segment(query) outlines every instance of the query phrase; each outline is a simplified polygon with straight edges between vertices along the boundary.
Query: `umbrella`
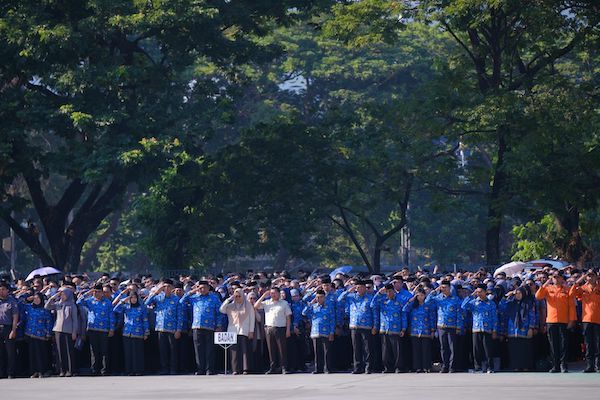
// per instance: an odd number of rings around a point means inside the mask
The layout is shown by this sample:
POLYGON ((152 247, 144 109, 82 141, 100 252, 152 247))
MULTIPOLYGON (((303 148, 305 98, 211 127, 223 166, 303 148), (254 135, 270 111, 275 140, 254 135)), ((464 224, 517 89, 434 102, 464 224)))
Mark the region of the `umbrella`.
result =
POLYGON ((333 280, 338 273, 345 274, 349 273, 352 269, 354 267, 350 266, 341 266, 332 271, 330 274, 331 279, 333 280))
POLYGON ((36 276, 46 276, 56 274, 61 274, 63 273, 59 270, 55 268, 50 266, 46 266, 46 267, 39 268, 34 270, 30 272, 26 279, 26 281, 28 281, 32 279, 36 276))
POLYGON ((538 260, 528 261, 528 263, 533 265, 537 267, 537 265, 541 267, 545 265, 549 265, 554 268, 561 269, 562 269, 568 265, 570 264, 566 262, 559 260, 554 260, 540 259, 538 260))
POLYGON ((494 276, 502 272, 506 273, 507 277, 511 277, 517 274, 522 272, 526 268, 531 268, 534 266, 530 263, 520 262, 511 262, 500 267, 494 272, 494 276))

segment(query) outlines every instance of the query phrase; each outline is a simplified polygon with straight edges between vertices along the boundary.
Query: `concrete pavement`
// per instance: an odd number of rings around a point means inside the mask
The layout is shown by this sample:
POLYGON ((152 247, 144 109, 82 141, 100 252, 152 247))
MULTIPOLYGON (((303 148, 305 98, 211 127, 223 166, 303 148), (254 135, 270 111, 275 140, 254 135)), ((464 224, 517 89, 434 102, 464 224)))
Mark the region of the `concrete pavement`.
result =
POLYGON ((234 376, 191 376, 89 377, 0 380, 0 399, 25 399, 30 400, 45 399, 100 399, 105 400, 142 399, 146 400, 215 399, 326 399, 342 398, 346 400, 399 399, 441 399, 445 400, 464 399, 523 399, 600 400, 600 373, 586 374, 574 372, 566 374, 532 373, 460 374, 380 374, 362 375, 340 374, 322 375, 298 374, 270 376, 260 375, 234 376))

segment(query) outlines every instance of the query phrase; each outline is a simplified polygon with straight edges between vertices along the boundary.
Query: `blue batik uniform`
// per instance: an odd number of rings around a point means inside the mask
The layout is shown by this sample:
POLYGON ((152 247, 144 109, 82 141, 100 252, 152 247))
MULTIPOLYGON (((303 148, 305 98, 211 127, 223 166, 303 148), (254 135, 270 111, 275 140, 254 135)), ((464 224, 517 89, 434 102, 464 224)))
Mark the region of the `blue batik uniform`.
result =
POLYGON ((378 312, 380 321, 379 328, 380 333, 385 334, 399 334, 407 328, 406 314, 402 310, 403 306, 407 302, 403 300, 403 296, 398 293, 395 295, 394 299, 390 299, 385 295, 378 293, 373 297, 371 307, 378 312))
POLYGON ((148 312, 146 306, 143 304, 134 307, 130 304, 123 302, 121 302, 115 306, 113 311, 118 314, 124 314, 123 337, 142 338, 150 334, 150 326, 148 316, 148 312))
POLYGON ((155 305, 155 330, 158 332, 164 332, 173 333, 177 331, 181 331, 183 327, 183 321, 182 308, 179 303, 179 297, 172 293, 168 298, 162 292, 157 295, 155 294, 150 295, 145 302, 146 306, 155 305))
POLYGON ((350 293, 346 291, 339 296, 338 301, 346 300, 350 321, 348 326, 352 329, 371 329, 379 326, 379 318, 378 313, 373 310, 371 306, 373 295, 366 293, 362 296, 359 296, 358 293, 350 293))
POLYGON ((423 304, 416 307, 415 308, 414 303, 410 302, 403 305, 403 311, 407 316, 409 328, 409 335, 417 337, 429 337, 436 331, 436 311, 434 306, 430 304, 423 304))
POLYGON ((322 306, 318 304, 308 304, 301 313, 311 320, 311 329, 310 336, 311 338, 326 337, 335 333, 335 310, 331 307, 331 303, 325 302, 322 306))
POLYGON ((482 300, 473 296, 464 299, 460 307, 465 310, 471 311, 473 318, 473 323, 472 332, 477 333, 481 332, 488 333, 498 332, 498 318, 496 305, 494 301, 488 299, 482 300))
POLYGON ((425 303, 432 305, 437 308, 437 327, 440 329, 444 329, 448 328, 453 329, 460 329, 461 322, 463 318, 461 314, 461 300, 456 296, 452 295, 447 297, 442 293, 436 294, 435 292, 431 292, 426 298, 425 303))
POLYGON ((181 299, 180 302, 180 306, 182 309, 181 313, 182 317, 182 330, 184 331, 188 331, 191 329, 191 325, 193 314, 191 303, 188 301, 181 302, 181 299))
POLYGON ((209 330, 222 329, 223 320, 219 310, 221 303, 215 294, 209 293, 205 295, 196 294, 190 295, 188 291, 181 299, 180 303, 190 302, 192 309, 192 329, 205 329, 209 330))
MULTIPOLYGON (((343 325, 344 319, 344 308, 338 304, 339 292, 335 290, 325 294, 325 301, 334 309, 335 321, 337 326, 343 325)), ((310 303, 316 296, 316 290, 309 290, 302 299, 306 304, 310 303)))
POLYGON ((101 300, 98 300, 94 297, 82 297, 77 301, 77 305, 82 305, 88 310, 87 317, 87 330, 106 332, 116 329, 116 320, 111 301, 103 296, 101 300))
POLYGON ((290 303, 290 307, 292 312, 292 329, 300 329, 302 325, 303 317, 302 319, 303 313, 303 311, 305 307, 305 303, 302 301, 293 301, 290 303))
POLYGON ((507 299, 502 299, 499 305, 499 312, 505 317, 507 329, 505 334, 509 337, 527 338, 529 329, 537 329, 537 324, 535 308, 533 304, 530 305, 529 309, 525 315, 525 318, 521 319, 520 326, 513 319, 506 315, 510 313, 510 309, 516 301, 514 297, 507 299))
POLYGON ((24 335, 37 339, 41 339, 45 340, 52 336, 52 331, 54 323, 54 319, 51 312, 43 307, 34 307, 30 304, 22 304, 25 312, 24 324, 25 328, 24 335))

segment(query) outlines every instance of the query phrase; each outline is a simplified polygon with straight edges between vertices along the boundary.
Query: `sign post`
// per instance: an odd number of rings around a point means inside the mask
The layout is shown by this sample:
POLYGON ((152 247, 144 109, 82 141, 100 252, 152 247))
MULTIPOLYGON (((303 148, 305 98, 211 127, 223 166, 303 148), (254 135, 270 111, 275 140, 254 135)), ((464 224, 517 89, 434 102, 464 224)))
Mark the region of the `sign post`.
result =
POLYGON ((214 332, 214 344, 221 346, 225 350, 224 354, 225 375, 227 375, 227 349, 233 345, 237 344, 237 334, 234 332, 214 332))

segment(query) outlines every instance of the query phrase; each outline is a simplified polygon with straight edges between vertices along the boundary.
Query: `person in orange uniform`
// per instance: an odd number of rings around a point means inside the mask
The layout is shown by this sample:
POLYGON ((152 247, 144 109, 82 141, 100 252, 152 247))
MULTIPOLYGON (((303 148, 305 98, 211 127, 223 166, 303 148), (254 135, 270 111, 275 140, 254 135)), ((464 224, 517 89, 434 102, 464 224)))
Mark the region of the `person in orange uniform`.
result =
POLYGON ((568 372, 567 361, 567 329, 573 327, 577 318, 574 297, 570 294, 570 290, 565 284, 565 280, 563 274, 556 273, 538 289, 535 297, 539 300, 546 300, 547 306, 547 331, 552 358, 552 368, 549 372, 554 373, 560 371, 564 373, 568 372))
POLYGON ((586 357, 587 367, 583 372, 589 373, 595 371, 600 373, 600 281, 597 275, 593 272, 588 272, 575 282, 575 285, 571 287, 570 294, 582 302, 582 313, 583 331, 586 348, 586 357))

